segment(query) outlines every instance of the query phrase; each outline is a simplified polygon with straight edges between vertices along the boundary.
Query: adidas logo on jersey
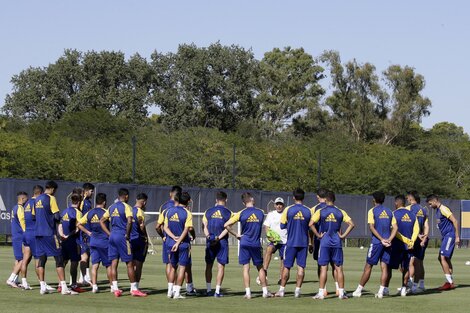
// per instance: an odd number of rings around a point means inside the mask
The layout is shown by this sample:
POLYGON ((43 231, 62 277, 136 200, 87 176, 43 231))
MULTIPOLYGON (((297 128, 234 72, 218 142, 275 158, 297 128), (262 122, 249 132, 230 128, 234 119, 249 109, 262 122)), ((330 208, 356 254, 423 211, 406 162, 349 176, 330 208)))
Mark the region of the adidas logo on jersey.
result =
POLYGON ((111 215, 111 216, 115 217, 119 217, 120 216, 119 212, 117 208, 116 207, 111 215))
POLYGON ((327 217, 325 221, 328 222, 337 222, 337 221, 333 213, 330 213, 327 217))
POLYGON ((385 218, 383 219, 388 219, 389 217, 389 216, 385 210, 383 210, 379 216, 380 219, 385 218))
POLYGON ((35 207, 38 208, 43 208, 42 202, 43 201, 39 200, 35 203, 35 207))
POLYGON ((402 223, 403 222, 411 222, 411 219, 407 213, 401 218, 402 223))
POLYGON ((416 216, 419 217, 424 217, 424 214, 421 208, 417 213, 416 216))
POLYGON ((211 218, 220 219, 222 219, 223 218, 221 214, 220 210, 218 210, 212 214, 211 218))
POLYGON ((304 217, 301 211, 300 211, 296 213, 294 217, 294 220, 304 220, 304 217))
POLYGON ((170 217, 169 221, 178 222, 179 222, 179 217, 177 213, 174 214, 174 215, 170 217))
POLYGON ((259 220, 255 214, 253 213, 247 220, 248 223, 253 222, 259 222, 259 220))
POLYGON ((66 213, 62 218, 63 221, 70 221, 68 214, 66 213))
POLYGON ((31 212, 31 208, 29 204, 24 208, 25 213, 26 212, 31 212))
POLYGON ((91 223, 99 223, 100 220, 96 214, 94 215, 93 216, 91 220, 91 223))

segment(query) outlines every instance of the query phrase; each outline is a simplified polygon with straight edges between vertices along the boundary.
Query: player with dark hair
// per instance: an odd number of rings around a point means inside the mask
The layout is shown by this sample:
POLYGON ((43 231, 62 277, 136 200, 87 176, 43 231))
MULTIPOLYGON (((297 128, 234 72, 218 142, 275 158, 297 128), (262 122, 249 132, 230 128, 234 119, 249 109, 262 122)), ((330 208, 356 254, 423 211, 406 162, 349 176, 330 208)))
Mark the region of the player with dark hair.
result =
POLYGON ((56 199, 54 195, 58 188, 57 182, 52 181, 48 181, 45 186, 45 192, 36 198, 34 210, 34 215, 36 219, 35 228, 37 254, 39 258, 38 265, 38 274, 40 282, 40 294, 44 294, 49 293, 44 280, 45 276, 45 265, 49 256, 54 257, 56 264, 56 268, 61 288, 61 293, 64 295, 78 294, 75 291, 69 290, 65 281, 64 262, 62 255, 61 249, 57 235, 56 225, 60 222, 60 214, 56 199))
MULTIPOLYGON (((89 244, 92 263, 91 275, 92 287, 92 292, 95 293, 99 292, 97 283, 98 271, 101 262, 106 268, 108 281, 109 280, 110 285, 112 293, 113 291, 111 269, 111 262, 108 256, 108 247, 109 241, 108 236, 104 231, 99 222, 107 210, 105 209, 107 198, 105 193, 98 193, 96 196, 96 207, 85 214, 78 222, 78 226, 82 232, 85 232, 90 238, 89 244)), ((105 221, 105 225, 109 230, 109 221, 105 221)))
MULTIPOLYGON (((410 207, 404 207, 405 203, 405 198, 402 194, 395 197, 395 211, 392 213, 396 221, 398 230, 395 237, 392 241, 392 250, 390 264, 390 268, 395 269, 402 268, 402 287, 400 291, 401 296, 407 296, 407 281, 408 281, 411 252, 414 246, 419 233, 419 223, 414 213, 410 209, 410 207)), ((391 278, 391 271, 387 281, 389 282, 391 278)))
MULTIPOLYGON (((182 193, 182 188, 176 185, 171 188, 169 195, 170 199, 160 206, 158 219, 156 225, 156 231, 161 237, 163 241, 162 246, 162 261, 165 265, 165 272, 167 280, 169 286, 174 286, 174 281, 169 281, 169 275, 171 267, 169 260, 169 256, 170 252, 166 243, 166 235, 163 229, 166 212, 168 209, 173 207, 176 205, 175 200, 176 195, 182 193)), ((167 296, 172 297, 172 292, 170 289, 170 294, 167 296)))
POLYGON ((24 205, 28 199, 27 193, 23 191, 17 192, 17 204, 13 208, 11 212, 11 232, 13 252, 15 259, 15 261, 12 272, 6 283, 10 286, 14 288, 18 288, 17 280, 20 272, 23 260, 23 252, 22 250, 23 236, 25 229, 24 209, 24 205))
POLYGON ((164 226, 164 230, 167 236, 167 244, 170 251, 169 260, 171 265, 171 269, 169 275, 169 281, 168 295, 173 294, 173 299, 185 299, 180 293, 181 287, 184 279, 186 266, 190 263, 190 243, 189 230, 193 227, 192 220, 192 214, 187 208, 191 198, 188 192, 183 192, 177 196, 175 200, 178 202, 178 205, 168 209, 165 215, 164 226), (175 282, 174 285, 170 282, 175 282))
POLYGON ((136 202, 133 208, 133 220, 130 240, 132 249, 133 260, 135 268, 136 285, 139 290, 139 284, 141 279, 143 264, 145 261, 148 249, 148 245, 147 234, 145 224, 145 216, 144 214, 148 198, 147 194, 143 193, 139 193, 136 198, 136 202))
POLYGON ((378 292, 375 297, 381 298, 385 295, 389 295, 388 284, 391 270, 390 266, 391 254, 391 245, 392 241, 395 236, 398 229, 396 221, 391 210, 383 205, 385 198, 385 194, 380 191, 373 193, 373 197, 374 207, 368 211, 368 222, 372 237, 371 243, 367 254, 365 267, 357 289, 353 293, 353 297, 361 297, 363 288, 370 278, 373 266, 378 264, 380 261, 381 271, 381 284, 378 292))
POLYGON ((328 191, 325 196, 327 206, 313 214, 309 225, 311 229, 320 240, 320 245, 318 263, 321 267, 319 292, 313 299, 324 299, 324 292, 327 279, 328 264, 333 262, 339 287, 339 299, 347 299, 344 289, 343 258, 342 240, 347 237, 355 226, 353 221, 345 211, 340 209, 334 205, 336 199, 335 195, 332 191, 328 191), (341 227, 343 222, 349 225, 344 233, 340 233, 341 227), (322 231, 320 234, 314 226, 315 223, 321 223, 322 231))
POLYGON ((255 207, 255 200, 252 194, 248 192, 244 192, 241 197, 246 208, 235 214, 225 223, 224 227, 229 231, 232 229, 229 227, 237 222, 241 222, 241 234, 237 234, 236 238, 240 238, 239 264, 243 266, 243 277, 245 288, 245 299, 251 299, 250 276, 250 261, 252 261, 254 266, 257 268, 263 292, 263 298, 269 298, 273 296, 268 290, 266 279, 266 274, 263 268, 262 246, 260 240, 264 216, 264 212, 260 209, 255 207))
MULTIPOLYGON (((43 187, 39 185, 35 185, 33 188, 33 196, 26 202, 24 206, 24 210, 25 230, 23 234, 23 261, 21 266, 22 280, 22 288, 26 290, 30 290, 32 289, 27 280, 27 272, 28 266, 34 256, 35 262, 35 270, 37 275, 37 269, 38 257, 36 251, 36 240, 34 231, 35 225, 35 218, 33 218, 34 210, 34 205, 36 197, 37 197, 43 193, 43 187)), ((46 290, 48 287, 51 292, 54 288, 46 285, 46 290)))
POLYGON ((80 260, 79 247, 80 249, 79 236, 79 228, 77 228, 77 221, 82 217, 81 213, 78 209, 79 205, 82 200, 82 196, 79 194, 72 194, 71 199, 71 206, 64 210, 61 214, 61 223, 59 224, 58 231, 62 241, 61 246, 64 263, 64 268, 70 259, 70 263, 71 290, 78 292, 84 292, 84 290, 78 287, 77 282, 78 263, 80 260))
POLYGON ((441 291, 454 289, 455 287, 452 276, 453 272, 453 266, 451 260, 455 246, 460 246, 459 225, 457 220, 450 209, 441 203, 438 196, 434 194, 432 194, 427 197, 426 201, 430 207, 436 210, 436 216, 437 224, 442 236, 441 245, 438 258, 445 275, 446 281, 439 289, 441 291))
MULTIPOLYGON (((80 263, 80 277, 79 281, 83 283, 87 283, 91 285, 90 277, 89 264, 90 253, 89 240, 90 238, 84 232, 80 232, 79 238, 80 252, 81 256, 80 263)), ((95 186, 88 182, 83 184, 83 189, 82 196, 83 194, 83 199, 80 204, 79 209, 81 212, 82 216, 92 209, 93 205, 91 200, 94 194, 95 186)))
POLYGON ((420 206, 420 198, 417 191, 409 191, 407 195, 408 208, 414 213, 418 221, 420 229, 418 237, 413 248, 412 256, 410 261, 409 274, 409 281, 411 285, 411 293, 420 293, 425 290, 424 281, 425 274, 424 263, 425 253, 428 243, 429 225, 427 208, 420 206))
POLYGON ((225 267, 229 262, 229 254, 228 233, 224 226, 227 221, 233 216, 232 212, 226 207, 227 199, 227 194, 222 191, 218 191, 216 195, 216 205, 213 207, 205 211, 203 218, 204 233, 206 237, 206 245, 205 256, 206 268, 205 273, 207 292, 208 296, 222 297, 221 288, 225 271, 225 267), (218 268, 215 292, 212 292, 211 284, 212 278, 212 269, 216 258, 218 263, 218 268))
POLYGON ((132 207, 127 203, 129 198, 129 190, 125 188, 121 188, 118 192, 118 201, 110 206, 100 219, 100 223, 103 230, 109 237, 109 241, 108 256, 111 261, 112 291, 116 297, 120 297, 122 295, 122 291, 118 288, 117 275, 117 268, 119 263, 119 259, 127 264, 127 272, 131 287, 131 296, 145 297, 147 294, 142 292, 137 288, 135 276, 135 272, 130 241, 130 235, 132 227, 132 222, 133 218, 132 207), (106 223, 109 219, 112 230, 110 232, 106 223))
POLYGON ((284 267, 279 291, 276 294, 277 297, 284 297, 285 287, 290 275, 290 269, 294 266, 294 260, 297 264, 296 286, 294 294, 294 298, 299 298, 301 294, 301 288, 305 274, 306 261, 308 252, 308 242, 309 238, 308 234, 309 230, 309 225, 312 215, 311 209, 302 204, 305 196, 305 192, 302 189, 298 188, 293 191, 293 199, 295 204, 286 208, 282 213, 280 225, 281 229, 287 229, 287 241, 284 253, 284 267))

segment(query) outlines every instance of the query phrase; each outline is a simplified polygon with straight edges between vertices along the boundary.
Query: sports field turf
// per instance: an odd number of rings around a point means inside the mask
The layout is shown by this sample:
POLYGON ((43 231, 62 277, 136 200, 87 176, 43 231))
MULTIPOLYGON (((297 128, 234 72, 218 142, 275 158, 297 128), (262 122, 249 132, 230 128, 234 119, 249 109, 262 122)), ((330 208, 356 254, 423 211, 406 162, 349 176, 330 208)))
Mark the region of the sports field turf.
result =
MULTIPOLYGON (((120 298, 116 298, 111 294, 104 280, 105 276, 104 272, 100 272, 101 287, 102 291, 99 295, 88 292, 75 296, 63 296, 59 294, 40 295, 38 284, 31 266, 29 280, 35 290, 27 291, 9 288, 4 282, 11 272, 12 260, 12 247, 0 247, 0 276, 3 281, 0 288, 1 312, 167 312, 341 312, 470 312, 470 266, 466 266, 465 262, 470 259, 470 249, 457 249, 454 256, 455 282, 458 286, 455 290, 440 293, 435 289, 445 281, 436 257, 437 249, 428 249, 425 263, 427 292, 421 295, 405 297, 393 296, 379 300, 372 295, 378 290, 379 269, 375 267, 371 279, 365 289, 367 292, 359 299, 353 298, 341 301, 332 296, 324 300, 314 300, 310 297, 319 289, 316 274, 316 267, 310 255, 306 271, 305 283, 302 289, 303 295, 299 300, 293 297, 294 285, 290 282, 286 288, 287 293, 285 298, 261 299, 261 288, 255 284, 255 272, 252 268, 252 291, 254 298, 250 300, 243 300, 244 290, 241 274, 241 269, 237 261, 235 246, 231 251, 231 263, 227 267, 225 279, 223 286, 224 298, 216 298, 200 296, 180 300, 166 299, 166 283, 160 253, 148 256, 141 284, 142 289, 151 294, 146 298, 134 298, 129 295, 129 284, 124 271, 125 267, 120 264, 120 287, 124 287, 124 295, 120 298)), ((345 248, 345 268, 346 290, 351 293, 356 287, 363 268, 366 249, 345 248)), ((200 291, 205 291, 204 266, 204 248, 196 245, 193 249, 193 267, 195 286, 200 291)), ((278 289, 277 282, 277 272, 279 261, 272 260, 269 276, 271 285, 269 290, 274 292, 278 289)), ((47 283, 56 286, 57 277, 54 271, 54 260, 50 259, 47 265, 47 283)), ((390 289, 393 294, 399 285, 399 272, 395 270, 390 289)), ((328 291, 333 293, 334 285, 329 274, 328 291)), ((158 253, 161 246, 156 246, 158 253)))

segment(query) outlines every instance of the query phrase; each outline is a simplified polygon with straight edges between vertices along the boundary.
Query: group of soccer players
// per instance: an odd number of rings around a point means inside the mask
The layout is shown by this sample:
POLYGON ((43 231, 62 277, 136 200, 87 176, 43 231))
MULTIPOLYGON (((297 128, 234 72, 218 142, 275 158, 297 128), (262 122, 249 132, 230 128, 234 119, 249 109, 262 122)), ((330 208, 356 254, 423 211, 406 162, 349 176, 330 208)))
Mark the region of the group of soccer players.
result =
MULTIPOLYGON (((55 290, 45 282, 44 268, 48 257, 54 257, 59 281, 58 292, 69 295, 84 292, 79 286, 78 267, 82 275, 81 283, 90 285, 93 293, 98 292, 97 275, 100 264, 105 267, 111 291, 117 298, 123 294, 118 285, 117 269, 120 260, 126 263, 131 295, 141 297, 147 296, 139 286, 148 246, 144 212, 148 197, 143 193, 138 194, 133 208, 129 204, 129 191, 123 188, 119 190, 117 199, 110 206, 104 193, 96 194, 94 208, 90 199, 94 192, 94 186, 88 183, 72 191, 69 208, 60 212, 54 195, 58 187, 54 181, 48 181, 43 191, 42 186, 35 186, 30 200, 25 192, 17 192, 17 204, 12 211, 12 237, 15 263, 7 284, 13 287, 31 288, 27 280, 27 267, 34 256, 36 273, 40 282, 40 293, 45 294, 55 290), (70 262, 71 285, 65 283, 65 267, 70 262), (90 258, 92 266, 90 279, 87 269, 90 258), (17 280, 21 273, 21 284, 17 280)), ((297 268, 294 298, 300 298, 308 254, 312 254, 318 265, 319 290, 313 299, 324 299, 327 295, 326 285, 329 266, 334 279, 338 298, 348 299, 344 290, 343 255, 342 242, 354 228, 354 223, 347 213, 336 206, 334 192, 324 189, 317 190, 318 203, 313 209, 304 205, 305 192, 298 188, 293 191, 293 205, 286 207, 283 198, 275 199, 275 209, 265 217, 263 210, 256 207, 254 196, 247 192, 242 195, 243 209, 234 214, 227 207, 227 194, 221 191, 217 192, 215 206, 205 211, 202 222, 206 238, 205 261, 206 296, 222 297, 222 287, 226 266, 229 262, 229 235, 235 236, 239 241, 239 257, 245 289, 244 299, 252 298, 250 283, 250 262, 257 268, 257 283, 261 285, 263 298, 284 297, 291 269, 296 262, 297 268), (278 251, 281 259, 278 291, 273 294, 268 290, 267 274, 272 255, 278 251), (262 236, 263 225, 269 244, 263 257, 262 236), (212 290, 212 270, 217 260, 216 287, 212 290), (237 221, 241 225, 239 234, 231 228, 237 221)), ((423 262, 428 241, 429 227, 427 208, 420 205, 419 194, 413 191, 404 196, 395 196, 395 211, 384 206, 385 196, 383 192, 373 193, 374 207, 368 211, 368 222, 372 237, 363 273, 353 297, 360 297, 370 277, 373 266, 380 263, 381 271, 380 287, 375 297, 382 298, 390 294, 389 285, 393 269, 400 269, 402 273, 402 287, 398 290, 401 295, 424 292, 424 272, 423 262)), ((170 190, 170 199, 160 207, 156 230, 163 240, 162 255, 168 286, 167 298, 184 299, 180 289, 186 280, 186 295, 196 295, 192 275, 191 243, 196 236, 192 221, 190 194, 177 185, 170 190)), ((435 210, 443 241, 438 256, 447 282, 439 290, 454 289, 451 260, 454 247, 460 243, 458 222, 449 208, 441 204, 437 195, 429 195, 426 200, 429 207, 435 210)))

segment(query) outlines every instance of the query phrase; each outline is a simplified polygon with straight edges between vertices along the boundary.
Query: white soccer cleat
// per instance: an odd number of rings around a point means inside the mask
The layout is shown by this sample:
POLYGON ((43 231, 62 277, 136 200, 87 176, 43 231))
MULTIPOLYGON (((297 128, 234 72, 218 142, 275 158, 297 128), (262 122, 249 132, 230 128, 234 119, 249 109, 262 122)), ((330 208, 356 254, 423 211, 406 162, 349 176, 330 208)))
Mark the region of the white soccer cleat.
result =
POLYGON ((6 282, 7 285, 13 288, 19 288, 18 284, 14 281, 8 280, 6 282))
POLYGON ((405 287, 401 288, 400 295, 400 296, 405 297, 407 296, 407 289, 408 288, 405 287))
POLYGON ((274 296, 277 297, 284 297, 285 294, 284 291, 277 291, 274 296))
POLYGON ((382 299, 384 295, 383 293, 377 293, 376 295, 375 293, 375 298, 382 299))
POLYGON ((56 291, 56 289, 52 287, 47 284, 46 283, 45 289, 50 292, 56 291))
POLYGON ((40 294, 43 295, 51 293, 52 292, 46 289, 40 289, 40 294))
POLYGON ((362 292, 357 290, 353 292, 352 295, 352 296, 356 298, 360 298, 362 296, 362 292))
POLYGON ((301 296, 301 292, 295 292, 294 294, 294 298, 300 298, 301 296))
POLYGON ((316 295, 312 297, 313 299, 318 300, 323 300, 325 298, 323 294, 317 293, 316 295))
POLYGON ((63 295, 78 295, 79 293, 74 291, 67 288, 67 289, 62 288, 61 293, 63 295))
POLYGON ((33 288, 28 284, 27 286, 26 284, 21 287, 25 290, 32 290, 33 288))
POLYGON ((263 298, 271 298, 275 296, 270 292, 268 291, 267 293, 263 293, 263 298))
POLYGON ((181 295, 175 296, 177 295, 173 296, 173 299, 177 300, 180 299, 185 299, 187 298, 181 295))

